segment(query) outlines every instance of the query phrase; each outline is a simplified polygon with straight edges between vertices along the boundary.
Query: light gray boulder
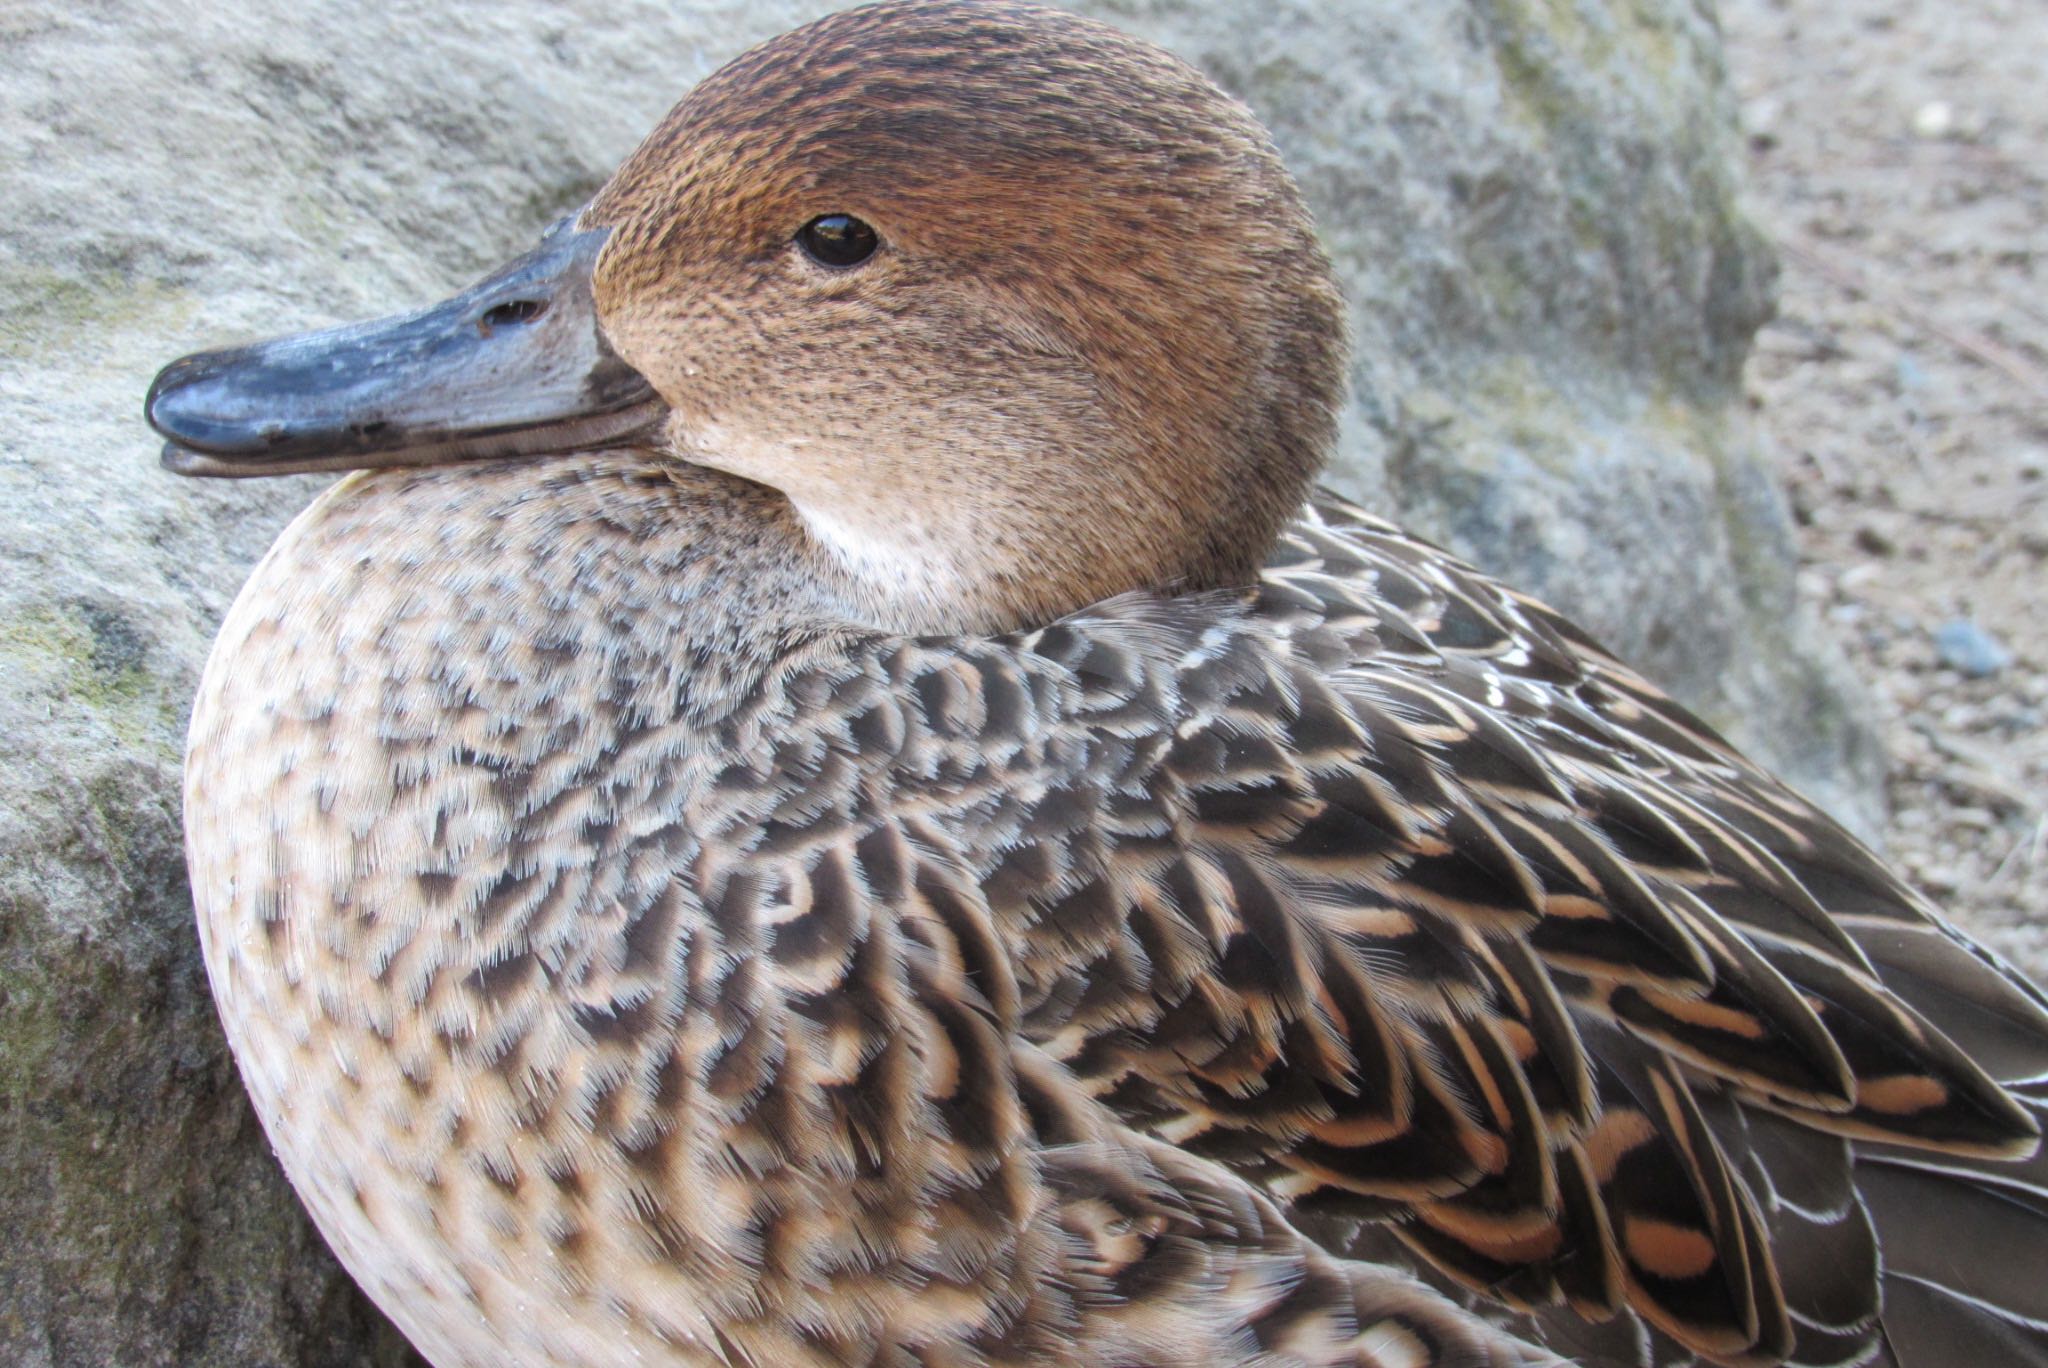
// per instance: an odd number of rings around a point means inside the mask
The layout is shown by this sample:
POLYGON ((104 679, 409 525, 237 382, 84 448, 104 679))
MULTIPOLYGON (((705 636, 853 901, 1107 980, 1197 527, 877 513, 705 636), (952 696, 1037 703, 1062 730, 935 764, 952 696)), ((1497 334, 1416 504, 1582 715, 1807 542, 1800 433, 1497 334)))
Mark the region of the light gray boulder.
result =
MULTIPOLYGON (((0 1362, 30 1366, 398 1363, 409 1352, 341 1276, 295 1207, 251 1119, 211 1010, 187 906, 176 811, 183 717, 210 634, 251 563, 317 482, 198 483, 160 475, 138 408, 153 369, 184 350, 423 303, 474 276, 584 198, 680 92, 746 44, 825 10, 816 0, 569 0, 514 9, 480 0, 375 12, 350 0, 261 0, 219 7, 113 0, 93 6, 12 6, 0 18, 0 189, 0 1117, 0 1362)), ((1835 798, 1872 791, 1868 737, 1793 605, 1788 521, 1745 427, 1737 379, 1751 335, 1769 308, 1770 259, 1737 210, 1729 113, 1713 17, 1699 0, 1531 5, 1519 0, 1096 0, 1091 10, 1180 51, 1246 97, 1273 127, 1314 204, 1349 289, 1360 356, 1336 482, 1558 603, 1797 780, 1835 798)))

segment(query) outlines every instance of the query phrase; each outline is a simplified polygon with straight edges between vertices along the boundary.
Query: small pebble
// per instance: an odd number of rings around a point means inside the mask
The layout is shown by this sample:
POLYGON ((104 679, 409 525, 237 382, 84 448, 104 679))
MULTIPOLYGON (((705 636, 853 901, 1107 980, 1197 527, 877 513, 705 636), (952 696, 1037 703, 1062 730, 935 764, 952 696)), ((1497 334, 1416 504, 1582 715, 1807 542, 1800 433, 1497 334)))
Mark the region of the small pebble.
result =
POLYGON ((1953 865, 1939 864, 1924 869, 1920 874, 1920 882, 1928 890, 1936 893, 1945 894, 1953 893, 1958 888, 1960 881, 1958 874, 1953 865))
POLYGON ((1770 99, 1758 99, 1750 102, 1743 110, 1743 119, 1751 144, 1758 149, 1768 149, 1776 146, 1778 141, 1777 131, 1782 111, 1780 103, 1770 99))
POLYGON ((1955 111, 1947 101, 1935 100, 1923 104, 1913 115, 1911 127, 1915 135, 1926 140, 1940 140, 1950 135, 1956 127, 1955 111))
POLYGON ((1894 368, 1897 391, 1903 395, 1911 395, 1926 388, 1928 379, 1926 370, 1912 355, 1902 352, 1896 358, 1894 368))
POLYGON ((1897 552, 1897 542, 1885 531, 1873 523, 1865 522, 1858 527, 1854 536, 1855 545, 1861 550, 1873 555, 1889 557, 1897 552))
POLYGON ((1801 526, 1811 526, 1814 519, 1814 505, 1811 495, 1801 486, 1795 485, 1789 491, 1789 500, 1792 514, 1796 523, 1801 526))
POLYGON ((1995 675, 2012 663, 2012 656, 2003 644, 1970 619, 1953 619, 1941 625, 1934 634, 1934 644, 1942 663, 1968 678, 1979 679, 1995 675))

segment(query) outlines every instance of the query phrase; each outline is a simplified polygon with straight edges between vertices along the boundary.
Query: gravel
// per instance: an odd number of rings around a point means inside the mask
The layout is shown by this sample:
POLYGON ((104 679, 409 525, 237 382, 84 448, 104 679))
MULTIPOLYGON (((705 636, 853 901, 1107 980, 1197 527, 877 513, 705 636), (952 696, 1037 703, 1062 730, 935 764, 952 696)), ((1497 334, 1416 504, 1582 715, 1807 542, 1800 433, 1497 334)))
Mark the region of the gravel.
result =
POLYGON ((1876 697, 1890 760, 1886 842, 1895 861, 1974 932, 2042 978, 2048 978, 2048 619, 2048 165, 2048 104, 2041 97, 2048 10, 2032 0, 1891 0, 1792 5, 1779 0, 1723 0, 1723 30, 1749 136, 1753 214, 1779 242, 1785 258, 1780 317, 1761 334, 1749 386, 1800 526, 1801 589, 1876 697))

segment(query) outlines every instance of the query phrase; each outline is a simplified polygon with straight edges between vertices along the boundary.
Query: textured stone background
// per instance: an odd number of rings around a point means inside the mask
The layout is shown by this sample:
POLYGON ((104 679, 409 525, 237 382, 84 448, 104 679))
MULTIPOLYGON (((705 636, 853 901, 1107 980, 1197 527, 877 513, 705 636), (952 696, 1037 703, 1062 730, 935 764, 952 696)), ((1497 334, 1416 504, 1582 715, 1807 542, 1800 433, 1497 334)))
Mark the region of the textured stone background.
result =
MULTIPOLYGON (((745 44, 831 7, 807 0, 442 5, 374 14, 355 2, 126 0, 77 7, 49 3, 0 9, 0 557, 0 1230, 0 1362, 25 1365, 396 1364, 408 1351, 351 1289, 296 1210, 249 1115, 213 1018, 189 917, 177 828, 176 783, 185 708, 210 634, 249 564, 316 483, 196 484, 160 475, 138 405, 155 366, 188 349, 422 303, 473 277, 586 196, 679 93, 745 44)), ((1735 386, 1751 336, 1768 309, 1771 262, 1735 208, 1730 117, 1714 24, 1705 0, 1321 0, 1096 0, 1089 9, 1173 47, 1243 94, 1276 129, 1347 279, 1360 355, 1337 482, 1561 604, 1801 783, 1865 823, 1875 754, 1792 600, 1788 522, 1750 441, 1735 386)))

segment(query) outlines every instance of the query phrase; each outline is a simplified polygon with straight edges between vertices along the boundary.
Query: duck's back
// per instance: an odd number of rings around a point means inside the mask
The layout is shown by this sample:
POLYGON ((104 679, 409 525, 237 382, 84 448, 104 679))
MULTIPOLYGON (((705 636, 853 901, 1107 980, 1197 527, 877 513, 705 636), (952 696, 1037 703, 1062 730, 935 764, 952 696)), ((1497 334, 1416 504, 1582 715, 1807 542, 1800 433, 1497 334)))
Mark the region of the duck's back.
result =
MULTIPOLYGON (((1858 843, 1550 611, 1327 495, 1294 524, 1255 594, 1121 599, 1043 630, 994 640, 886 641, 794 681, 774 743, 728 773, 736 822, 710 843, 745 854, 705 894, 775 932, 761 944, 814 985, 838 1058, 870 1059, 897 1023, 846 1000, 881 924, 905 928, 910 962, 944 966, 919 998, 997 1030, 988 1051, 1011 1051, 1016 1093, 994 1053, 962 1068, 983 1087, 957 1104, 1015 1120, 1040 1148, 1098 1142, 1104 1124, 1127 1127, 1240 1175, 1335 1253, 1405 1261, 1557 1351, 1589 1362, 2048 1363, 2048 1290, 2032 1272, 2048 1233, 2048 1168, 2035 1149, 2048 1079, 2048 1012, 2039 993, 1950 929, 1858 843)), ((843 1098, 856 1112, 872 1079, 858 1076, 843 1098)))
MULTIPOLYGON (((1358 717, 1378 713, 1417 731, 1453 812, 1466 807, 1492 832, 1458 838, 1459 875, 1420 881, 1450 898, 1418 897, 1411 862, 1395 896, 1439 944, 1515 945, 1559 994, 1590 1071, 1598 1118, 1576 1143, 1594 1177, 1596 1238, 1499 1221, 1515 1203, 1472 1203, 1496 1177, 1403 1225, 1358 1226, 1351 1253, 1385 1253, 1398 1238, 1438 1282, 1462 1284, 1473 1303, 1527 1302, 1533 1314, 1517 1323, 1566 1357, 1593 1363, 1786 1356, 1793 1363, 2048 1364, 2048 1160, 2035 1141, 2048 1108, 2048 998, 1953 929, 1846 832, 1749 763, 1563 619, 1339 500, 1323 497, 1277 558, 1272 578, 1340 602, 1321 577, 1367 583, 1389 632, 1343 692, 1358 717), (1584 1268, 1590 1248, 1612 1242, 1628 1315, 1589 1325, 1584 1268), (1708 987, 1664 956, 1682 945, 1666 918, 1693 936, 1714 971, 1708 987), (1403 649, 1404 624, 1426 638, 1427 650, 1403 649), (1524 930, 1503 935, 1497 918, 1506 908, 1524 930), (1522 897, 1531 874, 1542 890, 1535 909, 1522 897), (1770 1331, 1781 1303, 1790 1340, 1770 1331)), ((1511 1007, 1499 1016, 1555 1141, 1567 1110, 1545 1101, 1546 1075, 1572 1044, 1511 1007)), ((1512 958, 1518 988, 1490 993, 1494 1004, 1514 1004, 1526 971, 1512 958)))

